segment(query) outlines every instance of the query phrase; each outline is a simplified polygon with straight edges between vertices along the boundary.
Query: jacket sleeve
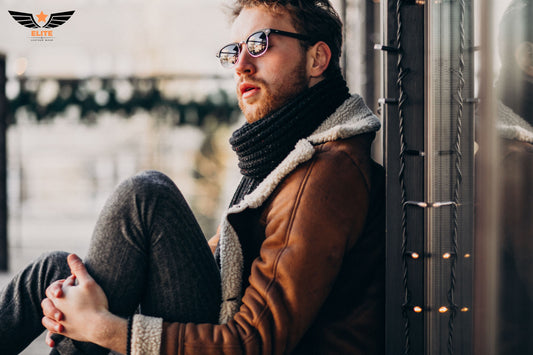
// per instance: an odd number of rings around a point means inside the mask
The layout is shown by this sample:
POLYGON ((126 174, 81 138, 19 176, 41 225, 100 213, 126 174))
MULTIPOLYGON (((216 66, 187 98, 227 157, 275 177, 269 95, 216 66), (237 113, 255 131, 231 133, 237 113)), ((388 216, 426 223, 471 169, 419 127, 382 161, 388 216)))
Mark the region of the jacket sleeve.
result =
MULTIPOLYGON (((156 322, 158 330, 162 328, 160 354, 277 354, 288 353, 294 348, 310 326, 326 299, 342 266, 343 258, 357 240, 363 229, 368 208, 369 188, 367 177, 348 155, 344 153, 326 151, 316 155, 312 160, 297 168, 278 187, 269 201, 264 215, 266 222, 265 239, 260 250, 260 254, 253 263, 250 278, 250 284, 245 290, 240 309, 231 321, 224 325, 156 322)), ((134 343, 142 340, 133 338, 134 343)))

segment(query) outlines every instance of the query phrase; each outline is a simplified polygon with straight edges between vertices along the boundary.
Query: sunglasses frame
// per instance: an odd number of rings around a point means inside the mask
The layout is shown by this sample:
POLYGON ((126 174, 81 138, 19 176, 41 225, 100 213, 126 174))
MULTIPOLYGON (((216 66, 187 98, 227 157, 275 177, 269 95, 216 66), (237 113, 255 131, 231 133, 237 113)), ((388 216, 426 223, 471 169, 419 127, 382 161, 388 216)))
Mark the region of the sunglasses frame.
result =
POLYGON ((242 45, 245 44, 246 49, 248 53, 251 57, 256 58, 261 56, 266 53, 269 47, 269 38, 270 34, 276 34, 284 36, 293 38, 304 41, 311 41, 311 37, 303 34, 296 33, 279 30, 270 28, 266 28, 254 32, 247 37, 245 41, 230 43, 222 47, 216 54, 217 58, 221 59, 221 54, 224 49, 228 47, 233 45, 237 46, 237 50, 236 59, 235 63, 229 65, 225 65, 220 61, 221 65, 225 68, 230 69, 234 67, 238 62, 241 52, 242 45), (266 42, 265 49, 258 54, 255 55, 251 53, 248 47, 248 43, 251 37, 259 33, 264 33, 266 37, 266 42))

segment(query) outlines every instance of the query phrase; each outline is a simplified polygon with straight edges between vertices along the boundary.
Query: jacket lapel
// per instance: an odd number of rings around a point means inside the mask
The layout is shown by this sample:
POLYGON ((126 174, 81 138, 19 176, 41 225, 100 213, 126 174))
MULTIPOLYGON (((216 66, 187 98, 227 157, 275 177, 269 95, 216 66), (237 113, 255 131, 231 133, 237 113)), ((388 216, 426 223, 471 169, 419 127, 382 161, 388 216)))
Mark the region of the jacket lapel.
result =
POLYGON ((287 156, 258 186, 254 191, 244 197, 240 203, 231 207, 224 213, 221 224, 220 241, 219 240, 222 291, 222 302, 219 320, 221 324, 228 322, 238 310, 240 306, 242 294, 243 255, 239 238, 234 228, 228 220, 228 215, 239 213, 248 208, 258 208, 266 201, 282 180, 301 164, 311 159, 315 151, 314 145, 351 137, 360 134, 378 131, 381 125, 378 119, 364 103, 360 96, 355 95, 349 98, 308 137, 298 141, 295 147, 287 156))

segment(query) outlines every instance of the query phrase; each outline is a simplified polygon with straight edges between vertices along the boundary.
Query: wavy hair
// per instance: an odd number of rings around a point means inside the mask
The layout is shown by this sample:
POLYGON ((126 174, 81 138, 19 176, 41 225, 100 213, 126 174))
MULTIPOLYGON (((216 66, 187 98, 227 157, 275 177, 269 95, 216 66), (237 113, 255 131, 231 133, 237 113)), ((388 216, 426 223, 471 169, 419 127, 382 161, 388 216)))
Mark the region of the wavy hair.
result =
POLYGON ((312 40, 308 42, 302 41, 303 47, 305 49, 319 41, 325 42, 329 47, 332 53, 331 61, 325 72, 325 76, 332 76, 340 73, 340 58, 342 50, 343 35, 342 22, 338 14, 328 0, 236 0, 232 9, 233 20, 238 16, 244 8, 264 7, 275 13, 280 13, 287 11, 292 18, 294 27, 298 32, 309 36, 312 40))

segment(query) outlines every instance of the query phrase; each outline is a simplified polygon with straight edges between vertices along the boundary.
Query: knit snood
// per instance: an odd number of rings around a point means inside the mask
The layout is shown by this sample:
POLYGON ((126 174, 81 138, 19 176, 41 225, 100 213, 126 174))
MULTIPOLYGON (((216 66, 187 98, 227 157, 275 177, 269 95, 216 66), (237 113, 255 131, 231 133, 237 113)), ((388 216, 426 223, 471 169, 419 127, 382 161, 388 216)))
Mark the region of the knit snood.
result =
POLYGON ((308 136, 317 129, 324 120, 332 114, 349 96, 349 91, 342 76, 338 75, 324 80, 306 90, 279 109, 253 123, 246 123, 240 128, 235 131, 230 139, 230 143, 238 158, 240 171, 243 176, 239 185, 236 190, 231 202, 230 206, 237 204, 248 194, 252 192, 271 171, 276 168, 294 147, 299 140, 308 136))

